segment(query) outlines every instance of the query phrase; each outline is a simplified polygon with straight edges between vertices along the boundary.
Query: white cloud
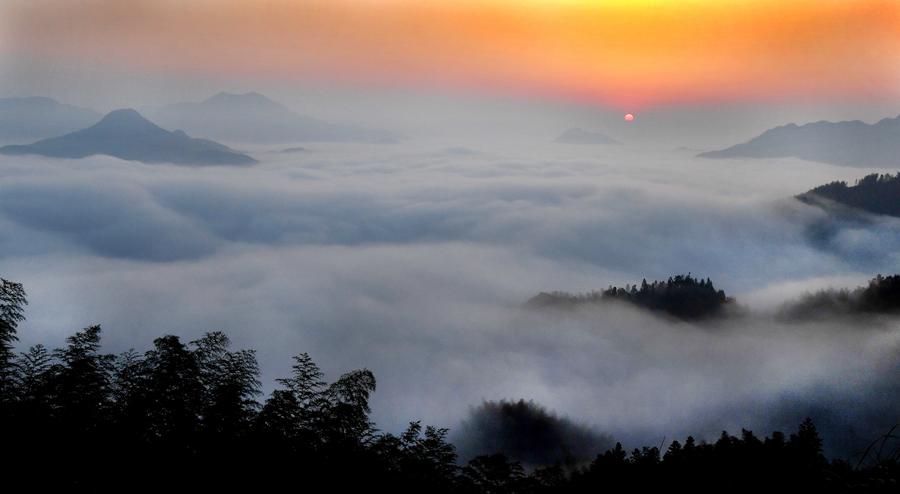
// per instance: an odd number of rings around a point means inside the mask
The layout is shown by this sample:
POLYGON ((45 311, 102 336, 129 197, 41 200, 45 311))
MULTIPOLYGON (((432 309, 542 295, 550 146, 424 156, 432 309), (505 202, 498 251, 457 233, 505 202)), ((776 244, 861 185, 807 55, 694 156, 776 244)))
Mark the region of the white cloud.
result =
POLYGON ((786 394, 801 395, 815 404, 820 396, 853 396, 852 387, 879 382, 891 367, 873 363, 896 362, 897 328, 847 328, 829 324, 786 327, 760 315, 714 327, 673 324, 623 307, 566 317, 528 312, 520 304, 539 290, 586 290, 691 271, 762 307, 783 293, 795 293, 819 280, 862 280, 876 272, 898 271, 895 221, 850 228, 842 224, 826 241, 812 241, 807 229, 823 218, 816 210, 784 198, 815 185, 860 172, 791 160, 751 164, 693 159, 682 154, 536 144, 506 150, 477 145, 478 154, 450 152, 451 143, 402 146, 323 146, 298 155, 256 154, 266 161, 251 169, 189 168, 131 163, 102 157, 71 161, 0 158, 0 274, 25 283, 31 302, 21 339, 59 344, 67 333, 87 324, 104 323, 108 348, 146 347, 154 337, 170 332, 191 337, 209 330, 226 330, 238 345, 259 349, 266 382, 288 371, 290 355, 308 350, 332 376, 349 368, 367 366, 380 378, 374 406, 379 424, 392 431, 411 418, 453 427, 481 399, 528 398, 623 438, 638 440, 716 428, 782 423, 761 413, 769 409, 788 422, 804 408, 777 405, 786 394))

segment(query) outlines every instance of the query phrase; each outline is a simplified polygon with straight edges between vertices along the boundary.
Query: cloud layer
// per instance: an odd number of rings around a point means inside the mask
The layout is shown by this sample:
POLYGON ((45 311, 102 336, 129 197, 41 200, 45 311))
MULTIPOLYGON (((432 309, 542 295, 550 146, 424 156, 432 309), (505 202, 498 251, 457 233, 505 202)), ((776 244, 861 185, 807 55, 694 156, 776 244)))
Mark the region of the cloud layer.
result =
MULTIPOLYGON (((865 280, 876 272, 900 272, 898 222, 880 219, 864 225, 836 224, 825 237, 810 236, 810 227, 824 220, 822 211, 786 198, 830 180, 855 178, 848 170, 792 160, 748 163, 695 160, 688 153, 647 151, 625 146, 612 151, 537 144, 501 149, 441 142, 399 146, 322 146, 300 154, 256 153, 264 162, 252 169, 190 169, 136 164, 103 157, 54 161, 25 157, 0 159, 0 274, 26 284, 31 300, 22 343, 59 343, 72 329, 103 322, 110 351, 145 346, 157 335, 170 332, 191 337, 210 330, 225 330, 239 346, 258 348, 266 382, 288 372, 290 355, 307 350, 330 375, 355 367, 370 367, 380 380, 373 407, 380 427, 397 431, 411 418, 454 428, 482 400, 529 399, 626 442, 658 444, 661 438, 740 427, 793 427, 802 414, 819 411, 837 426, 862 417, 887 417, 897 405, 876 398, 879 389, 894 389, 899 332, 894 321, 850 327, 843 323, 786 324, 766 315, 780 300, 837 280, 865 280), (582 311, 563 317, 524 309, 521 303, 540 291, 596 289, 689 271, 710 278, 753 310, 754 317, 702 326, 670 323, 627 307, 582 311), (841 417, 833 408, 862 396, 866 404, 856 418, 841 417)), ((882 424, 869 418, 854 434, 860 439, 882 424)))

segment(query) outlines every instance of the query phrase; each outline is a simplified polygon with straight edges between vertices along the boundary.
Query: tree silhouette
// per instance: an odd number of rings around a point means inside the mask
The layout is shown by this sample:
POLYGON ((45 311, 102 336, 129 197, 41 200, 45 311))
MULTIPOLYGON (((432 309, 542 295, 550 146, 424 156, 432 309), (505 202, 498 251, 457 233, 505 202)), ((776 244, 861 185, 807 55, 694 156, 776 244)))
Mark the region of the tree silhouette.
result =
POLYGON ((193 449, 193 442, 201 427, 200 423, 203 409, 203 385, 198 364, 194 355, 186 345, 176 336, 169 335, 154 340, 154 348, 145 354, 143 365, 144 373, 141 377, 144 383, 133 397, 132 409, 146 419, 146 424, 139 432, 143 433, 145 441, 161 445, 173 452, 184 453, 193 449))
MULTIPOLYGON (((232 350, 226 335, 215 331, 187 344, 174 334, 157 338, 144 354, 131 350, 117 356, 101 353, 101 327, 92 325, 67 338, 65 347, 50 351, 39 344, 7 359, 9 395, 5 395, 0 464, 9 472, 2 481, 12 492, 40 489, 100 492, 183 490, 194 491, 269 490, 288 484, 308 489, 323 485, 337 492, 371 490, 457 494, 556 493, 588 493, 619 490, 641 492, 687 486, 694 492, 711 492, 780 489, 821 492, 894 492, 900 475, 900 452, 887 450, 885 437, 871 462, 854 466, 840 460, 828 461, 822 454, 822 441, 811 419, 807 419, 787 438, 780 431, 762 439, 746 429, 737 437, 724 432, 713 444, 691 438, 672 441, 663 455, 662 446, 638 447, 628 454, 621 443, 597 455, 590 464, 539 464, 530 472, 501 453, 478 456, 460 466, 454 446, 447 441, 447 429, 424 426, 415 420, 400 434, 378 432, 370 417, 370 397, 377 387, 374 375, 366 369, 347 372, 330 384, 307 353, 296 356, 290 377, 283 378, 261 406, 256 400, 260 388, 258 364, 252 350, 232 350)), ((11 352, 26 299, 20 285, 4 282, 6 309, 0 310, 7 331, 6 352, 11 352)), ((626 289, 629 294, 649 290, 647 283, 626 289)), ((524 427, 517 434, 531 434, 532 427, 524 427)))
POLYGON ((18 339, 17 334, 18 324, 25 319, 24 308, 27 303, 26 296, 23 285, 0 278, 0 414, 6 415, 9 406, 16 390, 14 383, 15 360, 14 345, 18 339))
POLYGON ((791 320, 824 319, 839 316, 852 316, 886 314, 895 314, 900 313, 900 275, 884 276, 880 274, 870 280, 867 286, 849 290, 844 289, 840 290, 828 289, 806 294, 798 300, 784 304, 780 310, 781 317, 791 320))
POLYGON ((253 350, 229 351, 230 341, 227 336, 220 332, 212 332, 204 335, 201 339, 191 342, 198 371, 201 388, 201 410, 203 430, 213 438, 221 436, 238 436, 247 433, 253 421, 258 404, 255 400, 261 384, 258 379, 259 368, 253 350))
POLYGON ((462 482, 467 491, 488 494, 504 494, 517 492, 522 486, 525 476, 524 470, 519 463, 510 461, 502 454, 478 456, 470 461, 462 470, 462 482))
POLYGON ((884 174, 870 174, 859 180, 852 187, 843 181, 831 183, 817 187, 796 197, 801 201, 810 204, 830 206, 828 201, 876 214, 900 216, 900 172, 896 175, 884 174))
POLYGON ((611 286, 605 290, 573 295, 565 292, 542 293, 529 300, 528 305, 534 307, 573 307, 590 304, 597 304, 612 301, 620 301, 677 319, 694 321, 722 315, 727 307, 735 302, 721 290, 717 290, 709 278, 705 279, 694 278, 691 274, 673 276, 664 281, 655 281, 649 284, 644 278, 639 289, 636 284, 619 287, 611 286))

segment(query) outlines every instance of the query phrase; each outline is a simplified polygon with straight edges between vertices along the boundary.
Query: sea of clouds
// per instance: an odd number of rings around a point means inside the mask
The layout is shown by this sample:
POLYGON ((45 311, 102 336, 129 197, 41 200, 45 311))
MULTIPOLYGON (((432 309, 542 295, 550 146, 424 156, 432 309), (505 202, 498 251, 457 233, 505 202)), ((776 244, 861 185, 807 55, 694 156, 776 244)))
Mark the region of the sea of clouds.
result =
POLYGON ((20 327, 21 344, 60 345, 72 331, 97 322, 103 325, 106 350, 146 349, 155 337, 172 332, 190 340, 206 331, 225 330, 236 345, 258 350, 266 390, 291 367, 290 355, 308 351, 331 379, 352 368, 368 367, 378 377, 373 416, 382 429, 395 432, 414 419, 454 429, 484 400, 527 399, 629 444, 652 444, 693 433, 715 438, 721 430, 792 428, 808 413, 821 419, 831 451, 843 454, 899 420, 900 323, 888 319, 787 324, 771 316, 781 302, 822 286, 856 287, 877 273, 900 273, 900 221, 878 218, 864 224, 830 222, 825 212, 790 198, 824 182, 859 179, 866 172, 795 160, 719 161, 693 158, 693 151, 619 146, 600 147, 528 142, 509 144, 428 141, 390 145, 307 145, 303 152, 250 149, 262 164, 245 168, 148 165, 99 156, 76 161, 0 156, 0 276, 24 283, 29 295, 28 321, 20 327), (671 322, 627 307, 612 306, 568 313, 532 311, 522 304, 539 291, 600 289, 688 272, 711 279, 741 303, 751 315, 703 325, 671 322))

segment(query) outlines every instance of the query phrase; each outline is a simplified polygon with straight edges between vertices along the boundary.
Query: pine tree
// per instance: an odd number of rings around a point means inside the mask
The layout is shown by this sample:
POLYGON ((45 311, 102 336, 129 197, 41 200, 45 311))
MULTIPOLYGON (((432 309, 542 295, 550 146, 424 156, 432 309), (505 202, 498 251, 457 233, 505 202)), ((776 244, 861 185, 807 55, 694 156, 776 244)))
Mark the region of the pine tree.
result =
POLYGON ((16 394, 15 382, 16 378, 15 355, 13 346, 18 339, 17 332, 18 324, 25 320, 24 311, 27 300, 23 285, 0 278, 0 410, 0 414, 4 415, 9 412, 8 407, 14 401, 16 394))

